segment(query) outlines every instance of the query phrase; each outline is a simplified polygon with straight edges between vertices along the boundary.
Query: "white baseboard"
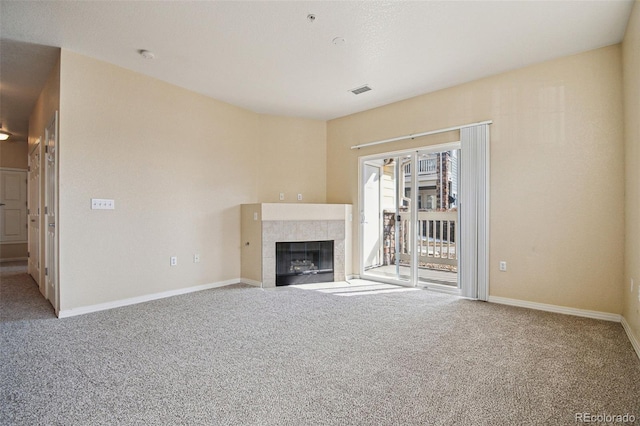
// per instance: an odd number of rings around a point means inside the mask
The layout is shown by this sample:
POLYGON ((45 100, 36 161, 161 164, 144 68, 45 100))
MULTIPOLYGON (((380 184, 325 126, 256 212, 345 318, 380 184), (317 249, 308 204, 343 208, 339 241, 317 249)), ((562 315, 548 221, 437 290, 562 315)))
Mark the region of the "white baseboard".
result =
POLYGON ((4 258, 0 259, 0 263, 11 262, 23 261, 27 261, 28 259, 28 257, 18 257, 16 258, 4 258))
POLYGON ((241 278, 240 281, 241 283, 253 286, 260 287, 261 287, 262 283, 259 281, 254 280, 246 278, 241 278))
POLYGON ((626 320, 624 316, 622 316, 621 319, 621 323, 638 357, 640 358, 640 341, 638 340, 630 326, 626 320))
POLYGON ((488 302, 509 305, 557 313, 603 320, 615 322, 621 322, 621 315, 617 314, 573 308, 555 305, 539 303, 494 296, 489 296, 488 302))
POLYGON ((141 296, 104 303, 69 309, 65 310, 61 310, 58 314, 58 318, 64 318, 121 307, 132 305, 169 297, 195 292, 239 283, 241 279, 228 280, 196 286, 173 290, 141 296))

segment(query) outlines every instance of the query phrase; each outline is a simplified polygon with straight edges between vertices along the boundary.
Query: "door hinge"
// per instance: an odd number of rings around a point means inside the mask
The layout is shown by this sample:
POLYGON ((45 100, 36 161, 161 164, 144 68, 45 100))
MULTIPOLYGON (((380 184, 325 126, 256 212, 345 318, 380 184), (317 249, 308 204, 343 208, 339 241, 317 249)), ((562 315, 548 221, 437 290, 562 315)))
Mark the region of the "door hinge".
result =
POLYGON ((27 257, 30 257, 30 252, 27 252, 27 257))
POLYGON ((48 153, 49 149, 49 147, 47 146, 45 146, 45 153, 48 153))
POLYGON ((31 166, 28 166, 27 171, 30 172, 31 172, 31 166))
POLYGON ((49 275, 48 274, 48 268, 45 268, 45 276, 49 275))
POLYGON ((44 209, 44 214, 47 215, 48 213, 48 209, 46 205, 44 209))
POLYGON ((27 215, 31 214, 30 213, 30 209, 27 209, 27 215))

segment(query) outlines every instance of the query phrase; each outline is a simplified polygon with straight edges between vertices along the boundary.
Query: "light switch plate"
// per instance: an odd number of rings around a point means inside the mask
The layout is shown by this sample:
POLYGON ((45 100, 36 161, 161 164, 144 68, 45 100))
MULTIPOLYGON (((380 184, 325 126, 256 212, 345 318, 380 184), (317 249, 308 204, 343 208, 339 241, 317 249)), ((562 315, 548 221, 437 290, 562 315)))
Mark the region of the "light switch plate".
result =
POLYGON ((108 209, 112 210, 115 209, 115 201, 112 199, 102 199, 92 198, 91 201, 91 209, 108 209))

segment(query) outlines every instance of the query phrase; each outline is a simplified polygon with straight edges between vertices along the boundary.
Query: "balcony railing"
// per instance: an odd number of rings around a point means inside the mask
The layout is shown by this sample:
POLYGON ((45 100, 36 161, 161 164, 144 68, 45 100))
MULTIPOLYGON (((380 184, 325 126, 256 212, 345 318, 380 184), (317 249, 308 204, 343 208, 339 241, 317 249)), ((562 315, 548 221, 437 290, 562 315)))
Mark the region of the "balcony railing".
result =
MULTIPOLYGON (((420 159, 418 162, 418 175, 435 174, 437 170, 437 158, 428 158, 426 159, 420 159)), ((411 164, 406 164, 404 167, 404 172, 405 176, 411 176, 411 164)))
MULTIPOLYGON (((458 235, 456 211, 436 212, 426 212, 422 211, 418 213, 417 226, 417 248, 419 264, 432 264, 457 265, 456 239, 458 235)), ((412 222, 410 213, 401 211, 400 215, 398 248, 397 253, 401 262, 409 262, 411 258, 410 239, 412 232, 411 226, 412 222)))

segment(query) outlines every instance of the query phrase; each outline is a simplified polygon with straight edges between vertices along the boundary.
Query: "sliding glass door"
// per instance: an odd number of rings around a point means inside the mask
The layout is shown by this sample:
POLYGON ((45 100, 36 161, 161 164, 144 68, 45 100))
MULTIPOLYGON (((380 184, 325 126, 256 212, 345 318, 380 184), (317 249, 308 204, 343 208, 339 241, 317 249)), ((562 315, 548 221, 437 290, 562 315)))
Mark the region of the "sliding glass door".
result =
POLYGON ((444 146, 361 158, 361 274, 363 278, 411 286, 440 286, 453 291, 458 290, 457 269, 457 206, 458 180, 457 170, 458 148, 457 143, 444 146))

